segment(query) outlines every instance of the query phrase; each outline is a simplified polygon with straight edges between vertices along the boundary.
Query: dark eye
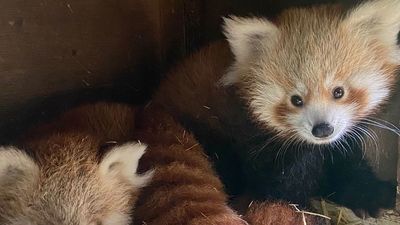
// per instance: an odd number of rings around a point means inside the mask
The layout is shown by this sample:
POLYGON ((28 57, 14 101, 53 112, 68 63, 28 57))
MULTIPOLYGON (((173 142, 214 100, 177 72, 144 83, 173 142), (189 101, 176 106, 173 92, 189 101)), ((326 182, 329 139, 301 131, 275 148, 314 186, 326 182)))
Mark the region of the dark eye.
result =
POLYGON ((304 103, 301 97, 297 95, 295 95, 291 97, 291 102, 294 106, 298 107, 302 107, 304 103))
POLYGON ((335 99, 339 99, 343 97, 345 92, 344 93, 344 89, 341 87, 336 87, 333 92, 333 96, 335 99))

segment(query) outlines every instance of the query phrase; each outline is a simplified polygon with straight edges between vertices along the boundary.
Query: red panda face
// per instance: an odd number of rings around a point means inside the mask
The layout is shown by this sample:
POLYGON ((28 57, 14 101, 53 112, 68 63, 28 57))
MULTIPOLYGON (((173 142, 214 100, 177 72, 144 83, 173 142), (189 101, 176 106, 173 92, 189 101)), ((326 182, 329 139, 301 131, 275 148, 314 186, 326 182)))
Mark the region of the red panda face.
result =
MULTIPOLYGON (((244 90, 248 95, 249 104, 255 118, 263 126, 274 129, 281 135, 314 144, 325 144, 332 143, 340 139, 344 134, 352 131, 357 123, 370 114, 388 97, 393 80, 392 75, 396 66, 391 66, 376 56, 377 52, 369 46, 358 46, 357 42, 351 38, 347 38, 342 47, 337 49, 331 48, 328 55, 321 55, 319 47, 304 50, 300 56, 304 61, 304 65, 297 61, 299 56, 293 57, 286 53, 297 48, 307 48, 298 43, 289 44, 277 44, 276 55, 270 55, 263 59, 252 68, 252 77, 259 77, 259 79, 245 82, 248 87, 244 90), (347 48, 347 43, 353 43, 351 48, 347 48), (271 66, 267 61, 271 63, 278 66, 271 66), (265 92, 264 96, 259 94, 265 92)), ((325 49, 336 45, 325 40, 324 45, 325 49)), ((310 46, 306 39, 302 41, 310 46)), ((343 34, 340 38, 344 38, 343 34)))
POLYGON ((396 45, 398 32, 400 28, 400 17, 396 10, 400 8, 400 2, 389 0, 371 1, 362 5, 346 14, 336 7, 318 7, 307 9, 293 9, 282 14, 275 25, 263 19, 252 19, 234 18, 226 20, 225 31, 236 60, 228 73, 223 77, 222 82, 226 85, 235 85, 239 88, 241 97, 247 102, 254 119, 262 127, 275 131, 277 135, 291 140, 313 144, 327 144, 337 142, 344 134, 358 130, 357 123, 373 113, 389 95, 391 86, 393 85, 396 69, 400 62, 400 48, 396 45), (389 15, 385 15, 375 10, 386 10, 389 15), (396 17, 393 21, 389 16, 396 17))
MULTIPOLYGON (((298 140, 314 144, 325 144, 334 142, 338 140, 346 133, 351 131, 358 121, 370 113, 370 109, 374 108, 371 98, 374 96, 367 89, 355 87, 349 82, 336 82, 332 84, 322 83, 312 85, 310 89, 303 84, 298 84, 289 90, 284 91, 284 93, 271 109, 271 116, 266 124, 270 125, 282 135, 286 136, 291 135, 298 140)), ((382 98, 388 94, 388 88, 382 91, 382 98)), ((254 112, 258 111, 255 106, 254 112)))
POLYGON ((344 134, 352 131, 353 127, 361 120, 373 112, 380 103, 388 96, 390 83, 382 69, 381 73, 362 73, 347 76, 344 80, 327 79, 317 80, 309 80, 298 78, 289 78, 296 81, 294 82, 267 81, 263 82, 251 82, 245 91, 249 94, 247 99, 251 110, 255 118, 261 125, 274 130, 281 136, 288 137, 314 144, 323 144, 335 142, 341 138, 344 134))

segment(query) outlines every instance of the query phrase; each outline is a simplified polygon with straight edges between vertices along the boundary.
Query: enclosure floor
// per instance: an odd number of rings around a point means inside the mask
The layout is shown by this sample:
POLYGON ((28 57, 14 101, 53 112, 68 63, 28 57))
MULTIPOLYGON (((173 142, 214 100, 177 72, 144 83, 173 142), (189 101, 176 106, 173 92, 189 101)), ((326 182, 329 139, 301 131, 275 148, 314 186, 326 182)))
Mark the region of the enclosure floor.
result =
MULTIPOLYGON (((392 210, 388 210, 383 212, 383 216, 378 219, 373 218, 363 219, 356 216, 351 210, 322 200, 323 201, 313 201, 313 206, 316 212, 331 218, 331 222, 326 225, 400 225, 400 211, 392 210)), ((400 201, 397 202, 400 204, 400 201)), ((396 208, 399 209, 399 207, 396 208)))

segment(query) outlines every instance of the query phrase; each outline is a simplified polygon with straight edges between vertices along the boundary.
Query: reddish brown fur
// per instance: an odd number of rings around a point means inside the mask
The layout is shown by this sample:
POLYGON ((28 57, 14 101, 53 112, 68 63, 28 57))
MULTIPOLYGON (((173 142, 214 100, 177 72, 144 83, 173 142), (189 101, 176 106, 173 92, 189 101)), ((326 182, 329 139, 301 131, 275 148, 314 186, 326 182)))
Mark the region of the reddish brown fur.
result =
POLYGON ((304 213, 306 223, 303 222, 303 214, 295 211, 295 209, 287 203, 283 202, 254 202, 249 209, 247 215, 244 217, 249 224, 262 225, 290 225, 313 224, 326 224, 326 219, 316 216, 312 216, 304 213))
POLYGON ((213 112, 218 111, 223 111, 227 117, 234 118, 239 116, 237 109, 239 108, 237 99, 231 97, 230 91, 218 85, 221 77, 231 63, 232 55, 227 43, 223 42, 216 42, 207 47, 201 49, 198 53, 187 58, 178 67, 171 71, 163 82, 156 94, 153 101, 164 106, 168 110, 173 112, 174 116, 181 117, 187 115, 194 115, 198 120, 210 125, 211 129, 215 129, 223 132, 219 119, 213 112), (196 101, 191 100, 196 98, 196 101))
POLYGON ((291 114, 296 112, 296 108, 295 110, 294 106, 289 106, 286 101, 279 104, 280 105, 275 108, 275 114, 273 115, 276 121, 277 121, 287 126, 289 126, 286 121, 287 121, 287 116, 291 114))
POLYGON ((338 101, 338 103, 345 104, 351 104, 353 103, 357 105, 362 111, 362 107, 366 106, 368 104, 367 91, 368 90, 353 88, 351 88, 349 92, 343 101, 338 101))
POLYGON ((24 138, 24 142, 28 142, 32 144, 39 139, 44 139, 45 136, 60 133, 78 133, 94 135, 99 139, 98 142, 104 142, 112 140, 117 141, 126 141, 130 139, 132 135, 134 127, 135 109, 129 106, 120 104, 111 104, 101 103, 99 104, 87 105, 76 108, 65 113, 55 120, 48 123, 46 123, 27 132, 24 138))
POLYGON ((202 149, 192 135, 186 131, 158 106, 150 105, 138 114, 135 134, 135 138, 148 144, 150 149, 141 162, 144 170, 155 167, 156 171, 151 185, 145 188, 137 206, 136 217, 136 224, 152 224, 156 225, 179 224, 245 224, 226 204, 227 199, 224 193, 222 185, 215 173, 202 149))

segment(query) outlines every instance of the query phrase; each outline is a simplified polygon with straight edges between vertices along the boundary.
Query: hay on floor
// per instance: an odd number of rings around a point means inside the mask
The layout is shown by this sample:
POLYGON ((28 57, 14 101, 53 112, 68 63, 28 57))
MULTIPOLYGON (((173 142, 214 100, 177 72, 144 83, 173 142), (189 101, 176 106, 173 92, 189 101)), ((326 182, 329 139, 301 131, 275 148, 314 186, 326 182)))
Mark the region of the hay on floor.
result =
POLYGON ((364 220, 356 216, 351 210, 344 207, 339 206, 331 202, 323 200, 312 200, 312 206, 315 211, 331 218, 330 224, 327 220, 327 225, 400 225, 400 213, 394 210, 385 211, 383 216, 379 219, 369 218, 364 220))

